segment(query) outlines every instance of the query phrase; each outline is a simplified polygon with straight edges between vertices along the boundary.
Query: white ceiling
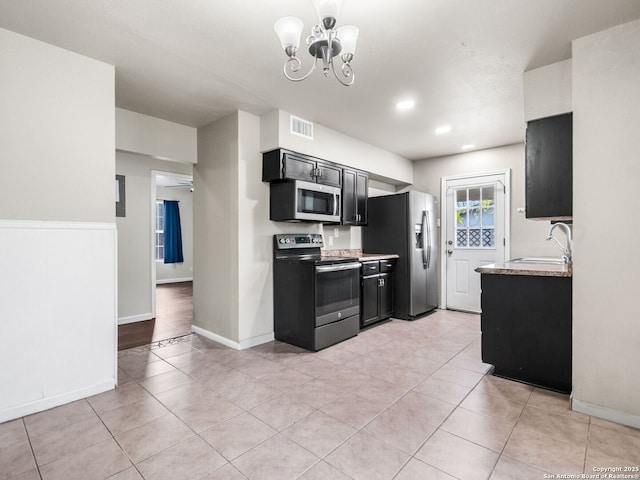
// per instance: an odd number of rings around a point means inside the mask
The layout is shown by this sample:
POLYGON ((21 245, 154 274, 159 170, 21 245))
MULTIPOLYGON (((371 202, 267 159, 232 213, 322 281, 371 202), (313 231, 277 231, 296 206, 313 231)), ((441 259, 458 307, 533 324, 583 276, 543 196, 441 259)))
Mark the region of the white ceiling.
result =
MULTIPOLYGON (((353 66, 356 73, 356 85, 347 88, 318 71, 301 83, 290 82, 281 74, 285 57, 272 27, 275 20, 284 15, 297 15, 305 21, 304 37, 317 18, 311 0, 187 0, 0 0, 0 26, 116 66, 116 102, 119 107, 196 127, 203 126, 238 109, 258 114, 279 108, 413 160, 460 152, 462 144, 473 143, 478 149, 520 142, 524 139, 522 72, 571 57, 570 41, 640 17, 640 0, 397 0, 390 2, 371 0, 346 0, 338 24, 356 24, 361 30, 353 66), (396 112, 395 103, 409 97, 416 99, 416 108, 407 112, 396 112), (435 136, 433 130, 441 124, 452 124, 451 134, 435 136)), ((304 65, 309 66, 308 54, 300 52, 304 65)))

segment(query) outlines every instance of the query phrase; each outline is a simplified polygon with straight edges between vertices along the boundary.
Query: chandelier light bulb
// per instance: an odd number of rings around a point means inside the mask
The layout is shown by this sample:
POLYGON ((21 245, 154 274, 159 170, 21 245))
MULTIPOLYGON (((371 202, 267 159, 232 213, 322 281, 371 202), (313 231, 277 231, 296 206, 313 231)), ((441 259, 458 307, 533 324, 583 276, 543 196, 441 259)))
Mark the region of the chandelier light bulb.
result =
POLYGON ((359 30, 357 27, 349 25, 350 26, 342 26, 337 29, 337 36, 341 43, 342 47, 342 55, 348 54, 352 55, 355 53, 357 38, 358 38, 359 30))
POLYGON ((332 18, 337 22, 343 2, 343 0, 313 0, 314 5, 318 14, 319 19, 321 22, 328 18, 332 18))
POLYGON ((280 40, 283 49, 291 48, 297 50, 300 44, 300 38, 303 27, 303 21, 296 17, 289 16, 281 18, 275 22, 274 29, 280 40))

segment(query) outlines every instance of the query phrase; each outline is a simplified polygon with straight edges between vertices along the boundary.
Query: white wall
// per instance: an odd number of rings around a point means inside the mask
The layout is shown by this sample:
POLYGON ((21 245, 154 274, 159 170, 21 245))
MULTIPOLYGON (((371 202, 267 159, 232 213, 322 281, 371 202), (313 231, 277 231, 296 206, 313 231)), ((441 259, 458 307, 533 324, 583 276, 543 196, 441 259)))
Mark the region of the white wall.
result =
POLYGON ((259 149, 260 127, 260 118, 240 110, 238 114, 238 239, 238 283, 239 297, 238 315, 239 321, 238 340, 241 344, 254 341, 259 343, 261 337, 269 341, 273 336, 272 240, 273 230, 280 230, 269 219, 268 185, 261 182, 262 168, 262 156, 259 149))
POLYGON ((191 175, 193 170, 193 165, 159 160, 147 156, 121 152, 116 153, 116 173, 125 176, 126 203, 126 217, 116 217, 118 233, 118 315, 119 323, 126 323, 153 318, 153 301, 152 290, 155 286, 152 269, 152 242, 151 238, 153 213, 151 201, 152 171, 163 171, 191 175))
POLYGON ((640 427, 640 325, 638 321, 638 273, 640 269, 640 257, 637 253, 637 240, 640 233, 635 216, 640 178, 640 97, 638 88, 640 75, 640 20, 573 41, 573 122, 574 148, 573 163, 574 225, 573 330, 573 409, 640 427))
POLYGON ((194 311, 193 328, 198 333, 215 335, 218 341, 239 342, 238 281, 238 224, 239 220, 238 201, 238 117, 235 113, 198 130, 198 162, 194 167, 194 257, 198 259, 193 272, 194 283, 193 292, 194 311))
POLYGON ((193 194, 188 187, 157 187, 156 196, 157 200, 177 200, 179 204, 184 262, 180 263, 165 264, 161 261, 156 261, 156 283, 168 283, 192 280, 193 272, 193 194))
POLYGON ((114 67, 0 28, 0 198, 0 338, 4 340, 0 353, 0 422, 45 409, 113 388, 116 380, 116 251, 114 185, 115 166, 114 67))
POLYGON ((572 101, 572 59, 566 60, 525 72, 523 76, 524 104, 524 120, 528 121, 570 112, 573 110, 572 101))
POLYGON ((341 133, 318 124, 314 124, 314 139, 310 140, 290 132, 290 113, 280 110, 261 115, 260 151, 264 152, 277 148, 284 148, 314 156, 326 160, 370 172, 375 178, 394 184, 411 184, 413 180, 413 166, 411 161, 341 133))
POLYGON ((116 148, 121 151, 148 155, 159 159, 194 164, 197 160, 197 129, 195 128, 126 110, 116 107, 116 148))
POLYGON ((561 256, 560 250, 551 243, 545 240, 550 228, 550 222, 531 220, 525 219, 525 213, 516 211, 520 207, 525 207, 525 153, 524 144, 516 144, 508 146, 419 161, 414 163, 414 185, 410 188, 437 196, 440 203, 440 186, 442 177, 455 175, 479 173, 507 169, 511 169, 511 257, 516 258, 526 256, 561 256))
POLYGON ((105 111, 109 92, 113 98, 114 68, 108 65, 0 28, 0 136, 0 219, 27 219, 113 222, 114 215, 113 150, 107 159, 105 152, 113 149, 114 135, 114 113, 105 111))
POLYGON ((198 130, 198 162, 194 169, 194 255, 198 260, 194 266, 194 331, 236 348, 245 348, 273 339, 272 237, 275 233, 320 232, 319 224, 296 224, 269 221, 269 184, 261 182, 262 168, 262 156, 259 149, 260 139, 260 118, 245 112, 240 111, 198 130))

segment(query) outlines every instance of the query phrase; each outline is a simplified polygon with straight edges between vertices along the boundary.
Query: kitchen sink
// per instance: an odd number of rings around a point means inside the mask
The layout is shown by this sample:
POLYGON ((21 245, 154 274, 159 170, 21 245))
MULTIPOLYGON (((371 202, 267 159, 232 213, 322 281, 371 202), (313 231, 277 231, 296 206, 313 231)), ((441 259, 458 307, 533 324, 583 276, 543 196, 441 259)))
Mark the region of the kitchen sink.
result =
POLYGON ((516 263, 537 264, 563 265, 567 263, 563 258, 546 257, 524 257, 520 258, 509 260, 510 263, 516 263))

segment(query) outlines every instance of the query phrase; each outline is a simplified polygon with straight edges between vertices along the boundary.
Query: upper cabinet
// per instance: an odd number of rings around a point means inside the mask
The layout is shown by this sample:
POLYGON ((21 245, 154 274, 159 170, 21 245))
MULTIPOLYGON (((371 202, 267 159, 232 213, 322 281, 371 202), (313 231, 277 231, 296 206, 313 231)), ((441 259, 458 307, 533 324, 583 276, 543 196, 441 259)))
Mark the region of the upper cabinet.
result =
POLYGON ((262 181, 267 182, 289 179, 296 180, 300 180, 338 187, 342 187, 342 168, 338 165, 323 161, 314 157, 282 149, 277 149, 263 154, 263 174, 262 181))
MULTIPOLYGON (((263 154, 263 171, 262 178, 263 182, 276 182, 271 188, 271 203, 274 199, 273 190, 284 191, 284 180, 301 180, 341 188, 341 197, 338 204, 341 208, 340 223, 344 225, 357 226, 367 225, 368 181, 368 173, 341 165, 329 162, 310 156, 284 149, 276 149, 263 154)), ((272 220, 275 220, 272 209, 272 220)), ((329 223, 335 223, 334 219, 329 223)))
POLYGON ((524 115, 527 122, 526 149, 526 217, 532 219, 567 220, 572 219, 572 59, 563 61, 525 72, 523 76, 524 98, 524 115))
POLYGON ((565 220, 572 219, 572 112, 528 122, 526 136, 526 217, 534 219, 565 220))
POLYGON ((368 174, 365 172, 344 168, 343 169, 342 211, 342 224, 359 226, 367 224, 367 208, 368 186, 368 174))

